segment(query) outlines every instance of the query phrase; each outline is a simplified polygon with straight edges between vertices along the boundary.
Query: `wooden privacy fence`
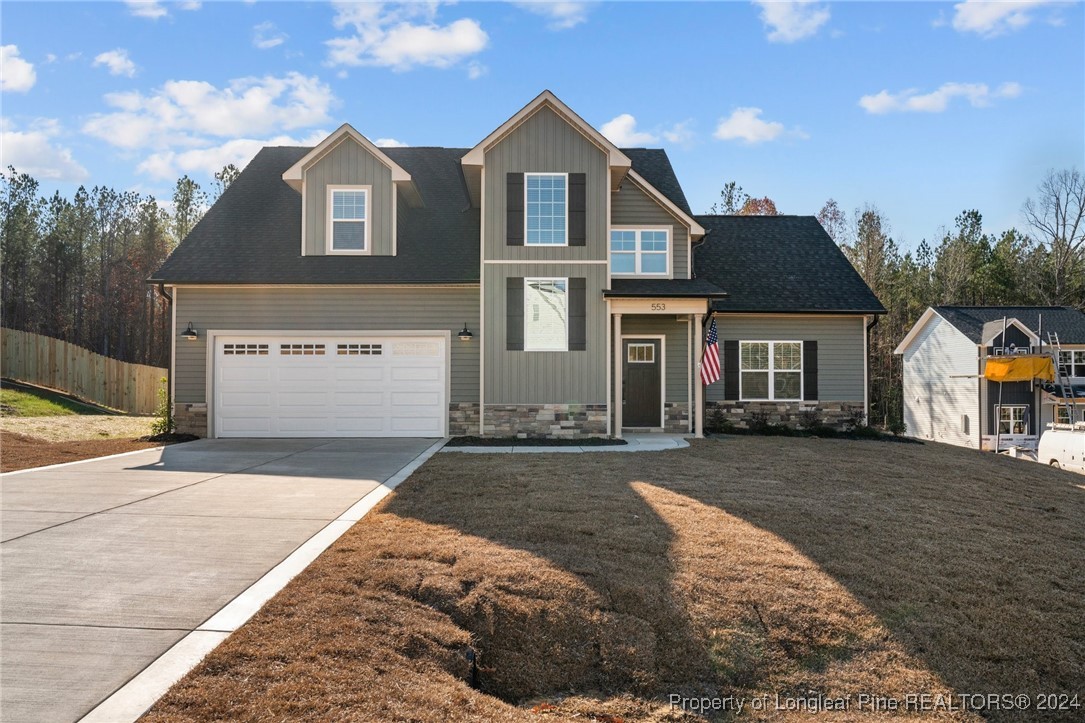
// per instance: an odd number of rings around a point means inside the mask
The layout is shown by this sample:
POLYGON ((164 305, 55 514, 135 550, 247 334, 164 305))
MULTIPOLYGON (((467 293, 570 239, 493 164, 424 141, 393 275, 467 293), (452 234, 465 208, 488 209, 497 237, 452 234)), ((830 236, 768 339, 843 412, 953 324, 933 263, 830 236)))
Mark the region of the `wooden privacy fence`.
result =
POLYGON ((166 369, 124 362, 97 354, 87 349, 61 340, 32 333, 3 328, 0 331, 0 374, 6 378, 61 390, 80 398, 108 407, 136 414, 153 414, 158 406, 158 390, 164 385, 161 381, 166 375, 166 369))

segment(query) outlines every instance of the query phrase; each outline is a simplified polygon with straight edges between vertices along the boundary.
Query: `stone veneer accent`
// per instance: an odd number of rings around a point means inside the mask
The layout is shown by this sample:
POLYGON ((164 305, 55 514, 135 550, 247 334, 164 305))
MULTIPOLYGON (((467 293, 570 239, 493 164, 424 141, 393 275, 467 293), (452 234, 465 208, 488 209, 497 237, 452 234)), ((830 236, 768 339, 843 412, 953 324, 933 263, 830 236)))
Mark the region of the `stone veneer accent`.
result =
POLYGON ((477 436, 479 432, 479 403, 450 403, 449 408, 449 436, 477 436))
POLYGON ((687 403, 665 403, 664 408, 664 431, 668 433, 679 434, 689 434, 689 412, 687 403))
POLYGON ((606 404, 544 404, 540 405, 485 405, 484 436, 510 437, 573 438, 606 436, 606 404))
POLYGON ((840 430, 847 428, 856 414, 862 415, 864 407, 863 402, 754 402, 728 400, 716 402, 707 400, 704 423, 707 432, 712 426, 711 418, 713 413, 718 408, 723 414, 724 420, 741 429, 748 429, 756 414, 764 415, 764 419, 768 424, 784 425, 795 428, 801 428, 801 419, 800 412, 811 410, 817 412, 821 424, 840 430))
POLYGON ((173 408, 175 427, 175 431, 180 434, 191 434, 206 438, 208 428, 207 403, 174 403, 173 408))

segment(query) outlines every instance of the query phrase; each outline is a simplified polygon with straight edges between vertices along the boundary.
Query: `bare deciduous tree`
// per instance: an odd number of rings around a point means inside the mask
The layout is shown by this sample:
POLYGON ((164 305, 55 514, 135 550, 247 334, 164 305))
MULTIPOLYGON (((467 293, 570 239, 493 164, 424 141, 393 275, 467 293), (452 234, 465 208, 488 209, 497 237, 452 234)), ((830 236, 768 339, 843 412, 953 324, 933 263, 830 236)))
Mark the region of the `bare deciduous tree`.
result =
POLYGON ((1085 179, 1077 169, 1050 170, 1038 186, 1038 197, 1027 199, 1023 207, 1024 216, 1040 243, 1048 249, 1049 283, 1043 291, 1049 303, 1083 305, 1081 295, 1085 287, 1085 234, 1085 179))

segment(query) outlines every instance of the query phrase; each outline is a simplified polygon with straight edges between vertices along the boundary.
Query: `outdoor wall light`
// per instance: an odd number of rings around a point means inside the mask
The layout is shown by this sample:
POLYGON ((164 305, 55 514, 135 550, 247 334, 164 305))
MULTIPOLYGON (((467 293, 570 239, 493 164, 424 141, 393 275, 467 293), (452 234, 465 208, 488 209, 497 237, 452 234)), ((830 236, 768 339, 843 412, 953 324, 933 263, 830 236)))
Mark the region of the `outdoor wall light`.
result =
POLYGON ((198 334, 196 330, 192 327, 192 322, 190 321, 187 328, 181 335, 184 339, 191 340, 195 340, 198 338, 198 334))
POLYGON ((458 334, 460 340, 465 341, 469 341, 474 337, 473 333, 469 329, 465 321, 463 329, 458 334))

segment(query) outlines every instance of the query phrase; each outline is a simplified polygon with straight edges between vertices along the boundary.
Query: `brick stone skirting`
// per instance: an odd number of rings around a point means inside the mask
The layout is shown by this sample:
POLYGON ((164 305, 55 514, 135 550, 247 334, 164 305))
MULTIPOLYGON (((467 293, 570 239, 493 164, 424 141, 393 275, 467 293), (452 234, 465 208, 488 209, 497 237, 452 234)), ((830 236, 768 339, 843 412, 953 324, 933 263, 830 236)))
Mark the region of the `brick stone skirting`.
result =
POLYGON ((570 404, 546 404, 542 405, 485 405, 484 436, 501 436, 562 438, 597 437, 606 435, 606 405, 570 404))
POLYGON ((479 434, 479 403, 450 403, 449 408, 449 436, 475 436, 479 434))
POLYGON ((191 434, 206 438, 208 428, 207 403, 174 403, 173 409, 176 432, 182 434, 191 434))
POLYGON ((689 434, 689 404, 684 403, 665 403, 664 410, 664 431, 668 433, 681 434, 689 434))
POLYGON ((705 430, 712 428, 714 411, 718 409, 722 414, 725 421, 738 428, 748 429, 753 421, 762 420, 768 424, 783 425, 802 429, 806 411, 815 413, 819 423, 842 431, 849 426, 856 415, 863 415, 863 402, 746 402, 732 401, 706 401, 705 406, 705 430))

